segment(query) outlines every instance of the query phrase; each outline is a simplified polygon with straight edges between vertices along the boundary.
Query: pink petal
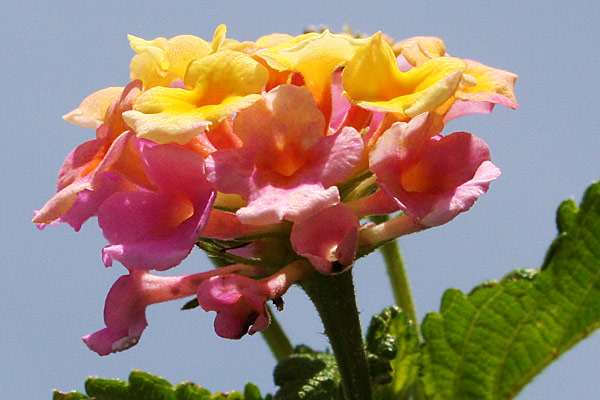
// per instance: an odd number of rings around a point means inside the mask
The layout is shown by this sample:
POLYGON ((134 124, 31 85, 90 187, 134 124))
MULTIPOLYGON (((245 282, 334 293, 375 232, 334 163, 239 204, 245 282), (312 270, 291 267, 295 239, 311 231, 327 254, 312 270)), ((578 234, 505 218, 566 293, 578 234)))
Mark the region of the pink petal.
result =
POLYGON ((407 124, 401 123, 395 124, 381 136, 370 156, 371 169, 376 175, 382 190, 395 200, 405 213, 423 224, 431 226, 443 224, 454 218, 458 213, 468 210, 479 196, 487 191, 490 183, 500 175, 500 170, 490 162, 489 148, 482 140, 466 132, 457 132, 445 137, 437 136, 430 136, 430 128, 424 118, 415 118, 407 124))
POLYGON ((341 203, 326 209, 315 215, 294 224, 292 230, 290 238, 294 250, 300 255, 308 259, 319 272, 326 274, 342 272, 345 268, 353 263, 357 244, 359 223, 358 217, 345 205, 341 203))
POLYGON ((198 288, 198 300, 201 307, 206 311, 216 311, 215 330, 218 335, 225 338, 238 339, 247 333, 251 334, 268 326, 269 316, 264 304, 269 298, 269 292, 257 281, 243 276, 230 274, 218 276, 205 280, 198 288))
POLYGON ((487 114, 491 113, 493 109, 495 104, 491 102, 483 101, 470 101, 456 100, 452 105, 448 111, 444 116, 443 122, 445 123, 456 118, 467 115, 476 114, 487 114))
POLYGON ((362 137, 354 128, 346 127, 336 134, 323 137, 323 118, 307 90, 290 85, 282 85, 268 93, 263 99, 239 113, 234 122, 234 128, 244 143, 241 148, 219 150, 211 154, 207 161, 207 177, 220 192, 240 194, 249 204, 238 210, 237 214, 243 224, 271 224, 285 219, 296 222, 339 202, 339 193, 334 185, 345 180, 362 156, 363 144, 362 137), (286 165, 282 167, 278 162, 280 158, 286 165))
POLYGON ((114 258, 130 269, 150 269, 165 270, 178 264, 189 254, 207 220, 214 197, 212 186, 204 177, 203 158, 186 149, 173 145, 151 145, 147 143, 141 148, 145 171, 152 182, 157 187, 156 191, 143 190, 117 193, 108 198, 99 209, 98 216, 99 224, 110 243, 103 251, 103 258, 105 265, 110 266, 114 258))

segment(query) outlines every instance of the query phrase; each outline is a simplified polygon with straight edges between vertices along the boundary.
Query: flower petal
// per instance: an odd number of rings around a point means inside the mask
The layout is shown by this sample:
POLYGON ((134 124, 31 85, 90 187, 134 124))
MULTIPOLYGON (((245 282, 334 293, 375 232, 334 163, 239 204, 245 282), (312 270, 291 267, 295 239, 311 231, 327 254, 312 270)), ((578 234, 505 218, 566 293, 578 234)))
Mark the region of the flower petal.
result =
POLYGON ((370 168, 376 175, 381 188, 398 203, 399 207, 408 215, 423 224, 433 226, 448 222, 461 212, 468 210, 481 194, 486 192, 490 183, 500 175, 500 170, 490 162, 489 148, 482 140, 466 132, 457 132, 445 137, 431 136, 431 125, 426 124, 428 119, 423 116, 412 120, 408 124, 396 123, 381 136, 370 156, 370 168))
POLYGON ((238 52, 223 50, 192 62, 188 67, 184 81, 186 86, 195 88, 191 90, 177 88, 155 87, 144 92, 137 97, 133 105, 134 110, 123 113, 123 117, 136 132, 139 137, 148 139, 161 144, 174 142, 180 144, 185 144, 212 124, 217 123, 259 99, 260 93, 268 79, 267 69, 248 56, 238 52))
POLYGON ((427 111, 432 111, 443 103, 454 94, 462 80, 462 74, 467 65, 460 59, 448 57, 443 57, 430 60, 420 66, 405 72, 399 70, 396 58, 390 46, 378 35, 373 36, 369 45, 357 50, 356 55, 347 65, 342 75, 345 94, 351 101, 363 107, 379 111, 387 111, 410 117, 414 116, 427 111))
POLYGON ((340 273, 353 263, 357 244, 359 221, 357 216, 346 206, 340 203, 324 210, 308 218, 293 224, 290 240, 296 253, 308 259, 315 268, 323 274, 340 273))
POLYGON ((151 269, 164 270, 179 264, 190 252, 207 220, 214 197, 212 186, 205 178, 202 157, 186 149, 170 145, 156 145, 146 144, 142 149, 142 156, 148 177, 156 186, 156 190, 120 192, 111 196, 103 203, 98 212, 98 223, 111 244, 103 249, 103 258, 105 265, 110 266, 114 258, 130 269, 151 269))

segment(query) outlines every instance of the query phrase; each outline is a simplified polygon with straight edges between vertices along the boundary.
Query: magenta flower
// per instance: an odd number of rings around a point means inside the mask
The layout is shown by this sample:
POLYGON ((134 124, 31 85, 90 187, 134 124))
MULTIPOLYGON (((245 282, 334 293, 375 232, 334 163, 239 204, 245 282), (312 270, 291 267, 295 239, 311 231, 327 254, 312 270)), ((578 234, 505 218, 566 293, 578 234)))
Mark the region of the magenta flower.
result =
POLYGON ((370 155, 370 168, 377 176, 377 181, 384 192, 397 202, 401 210, 422 224, 429 226, 441 225, 453 219, 456 215, 469 209, 481 194, 486 192, 490 183, 500 175, 500 170, 491 162, 488 146, 480 139, 466 132, 456 132, 445 137, 437 135, 438 129, 426 113, 413 118, 409 123, 396 123, 381 136, 370 155))
POLYGON ((105 236, 111 244, 103 249, 103 260, 106 266, 112 265, 112 260, 117 260, 130 269, 149 269, 164 270, 179 264, 189 253, 197 240, 210 212, 214 196, 212 185, 205 179, 203 158, 189 150, 175 145, 157 145, 145 140, 140 140, 140 154, 143 161, 143 166, 151 185, 134 191, 123 191, 114 194, 104 201, 98 212, 98 222, 105 236))
POLYGON ((360 223, 358 217, 345 205, 341 203, 324 210, 302 221, 294 223, 290 238, 293 247, 297 254, 308 259, 313 266, 320 272, 324 274, 340 273, 347 269, 354 261, 360 223))
POLYGON ((271 224, 283 220, 300 221, 340 201, 338 189, 334 185, 343 181, 350 173, 361 157, 363 146, 361 135, 353 128, 345 128, 339 133, 327 136, 328 131, 324 118, 307 89, 286 84, 273 89, 260 100, 240 112, 234 120, 234 131, 244 143, 240 148, 217 150, 207 160, 207 176, 219 192, 240 194, 249 204, 237 211, 238 217, 243 224, 271 224))
POLYGON ((267 328, 270 322, 270 317, 265 305, 267 301, 280 298, 293 283, 305 277, 311 273, 312 268, 302 261, 297 261, 283 268, 272 276, 260 280, 256 280, 236 274, 223 275, 215 276, 202 282, 198 288, 198 302, 205 311, 216 311, 217 315, 214 322, 215 332, 222 337, 232 339, 239 339, 247 333, 252 334, 267 328))

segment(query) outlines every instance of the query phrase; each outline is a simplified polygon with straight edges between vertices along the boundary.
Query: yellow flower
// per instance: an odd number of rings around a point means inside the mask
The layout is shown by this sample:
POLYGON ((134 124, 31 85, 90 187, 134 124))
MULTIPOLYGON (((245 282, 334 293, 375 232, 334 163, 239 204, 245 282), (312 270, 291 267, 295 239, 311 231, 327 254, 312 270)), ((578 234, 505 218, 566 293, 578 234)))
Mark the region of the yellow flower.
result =
POLYGON ((138 137, 145 138, 161 144, 171 142, 185 144, 212 124, 217 123, 257 100, 268 79, 267 69, 244 53, 228 50, 220 50, 190 63, 184 78, 184 84, 189 89, 161 87, 154 87, 142 93, 134 100, 133 110, 123 113, 124 120, 136 131, 138 137))
POLYGON ((457 58, 447 57, 434 58, 406 72, 401 72, 398 68, 397 60, 389 44, 382 40, 380 33, 372 36, 368 45, 358 49, 354 57, 346 66, 342 75, 344 91, 344 96, 357 105, 378 111, 394 113, 400 118, 412 117, 421 113, 434 110, 452 96, 463 80, 463 72, 467 67, 465 62, 457 58))
POLYGON ((347 35, 333 34, 326 30, 321 33, 309 33, 297 36, 289 40, 260 52, 255 53, 256 57, 263 59, 269 67, 278 71, 288 71, 301 73, 307 88, 317 103, 319 108, 328 119, 331 112, 331 82, 333 73, 336 68, 343 66, 352 58, 359 48, 363 47, 368 43, 368 39, 356 39, 347 35))
POLYGON ((131 48, 137 53, 133 58, 130 65, 131 73, 131 80, 141 79, 146 89, 157 86, 169 86, 172 82, 183 79, 188 65, 191 61, 210 55, 212 49, 211 45, 201 38, 190 35, 180 35, 167 40, 161 37, 148 41, 128 34, 131 48))
MULTIPOLYGON (((444 114, 450 107, 456 99, 468 101, 484 101, 504 105, 514 109, 518 107, 514 92, 514 86, 518 75, 507 71, 493 68, 475 61, 465 59, 466 67, 464 74, 470 78, 476 84, 460 86, 454 95, 438 112, 444 114)), ((433 59, 447 56, 444 43, 441 39, 434 37, 415 37, 401 41, 394 46, 395 53, 402 55, 411 65, 418 67, 433 59)))

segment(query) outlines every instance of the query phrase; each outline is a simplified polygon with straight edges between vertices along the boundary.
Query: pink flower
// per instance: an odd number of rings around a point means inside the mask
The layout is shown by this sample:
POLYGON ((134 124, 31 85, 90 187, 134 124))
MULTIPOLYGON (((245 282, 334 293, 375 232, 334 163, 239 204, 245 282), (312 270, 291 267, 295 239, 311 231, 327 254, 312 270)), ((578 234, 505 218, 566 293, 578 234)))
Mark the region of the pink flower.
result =
POLYGON ((217 316, 214 324, 216 333, 223 338, 238 339, 247 333, 252 334, 268 327, 270 319, 264 303, 269 300, 269 294, 266 288, 257 281, 253 279, 237 275, 222 275, 211 278, 198 287, 198 300, 204 311, 217 311, 217 316))
POLYGON ((228 274, 235 273, 253 275, 260 271, 254 267, 238 264, 197 274, 178 276, 158 276, 142 271, 132 271, 127 275, 121 276, 113 285, 106 298, 104 312, 104 320, 106 327, 94 333, 87 335, 82 338, 88 347, 100 355, 106 355, 111 353, 125 350, 137 344, 147 324, 145 313, 146 308, 150 305, 195 295, 201 282, 219 274, 228 274))
POLYGON ((445 137, 437 135, 438 129, 426 113, 413 118, 409 123, 396 123, 381 136, 370 155, 370 168, 377 176, 377 180, 383 191, 396 201, 401 210, 422 224, 429 226, 441 225, 451 220, 458 214, 469 209, 481 194, 486 192, 490 183, 500 175, 500 170, 491 162, 488 146, 480 139, 466 132, 457 132, 445 137))
POLYGON ((357 244, 359 223, 358 217, 345 205, 341 203, 324 210, 300 222, 296 222, 293 226, 290 238, 293 247, 297 254, 308 259, 317 270, 324 274, 341 273, 353 263, 357 244))
POLYGON ((353 128, 346 127, 339 133, 327 136, 328 131, 324 118, 310 94, 305 88, 288 85, 282 85, 268 92, 263 98, 239 113, 234 120, 234 131, 244 143, 242 147, 215 151, 207 160, 207 175, 218 191, 225 193, 237 193, 249 203, 237 211, 238 217, 243 224, 271 224, 283 220, 300 221, 340 201, 338 189, 334 185, 345 180, 361 157, 363 146, 361 135, 353 128))
POLYGON ((280 298, 293 283, 310 274, 312 268, 300 260, 288 265, 270 277, 259 280, 255 280, 244 276, 233 274, 216 276, 202 282, 198 288, 198 302, 205 311, 217 311, 214 325, 216 333, 222 337, 232 339, 239 339, 247 333, 251 334, 266 329, 270 322, 270 317, 265 305, 267 301, 280 298))
POLYGON ((104 122, 96 131, 97 138, 80 145, 67 156, 59 173, 57 185, 58 191, 35 215, 33 221, 41 229, 50 224, 66 222, 78 231, 86 220, 95 215, 101 203, 114 192, 122 190, 131 190, 138 184, 146 184, 147 180, 144 175, 138 155, 133 149, 131 140, 133 135, 122 119, 121 113, 131 108, 131 102, 140 89, 141 81, 134 81, 129 84, 107 110, 104 122))
POLYGON ((82 338, 88 347, 100 355, 106 355, 111 353, 125 350, 137 344, 141 335, 147 325, 145 310, 148 305, 189 296, 194 294, 199 283, 197 274, 177 277, 166 277, 152 275, 143 271, 131 271, 129 275, 121 276, 113 285, 109 292, 105 303, 104 316, 105 328, 82 338))
POLYGON ((213 202, 214 192, 211 184, 205 179, 203 158, 189 150, 175 145, 156 145, 148 141, 140 140, 140 153, 145 171, 151 184, 134 191, 123 191, 113 194, 103 202, 98 213, 98 222, 105 236, 111 244, 103 249, 103 260, 106 266, 112 265, 112 260, 117 260, 130 269, 148 269, 165 270, 178 264, 189 254, 206 222, 213 202))

